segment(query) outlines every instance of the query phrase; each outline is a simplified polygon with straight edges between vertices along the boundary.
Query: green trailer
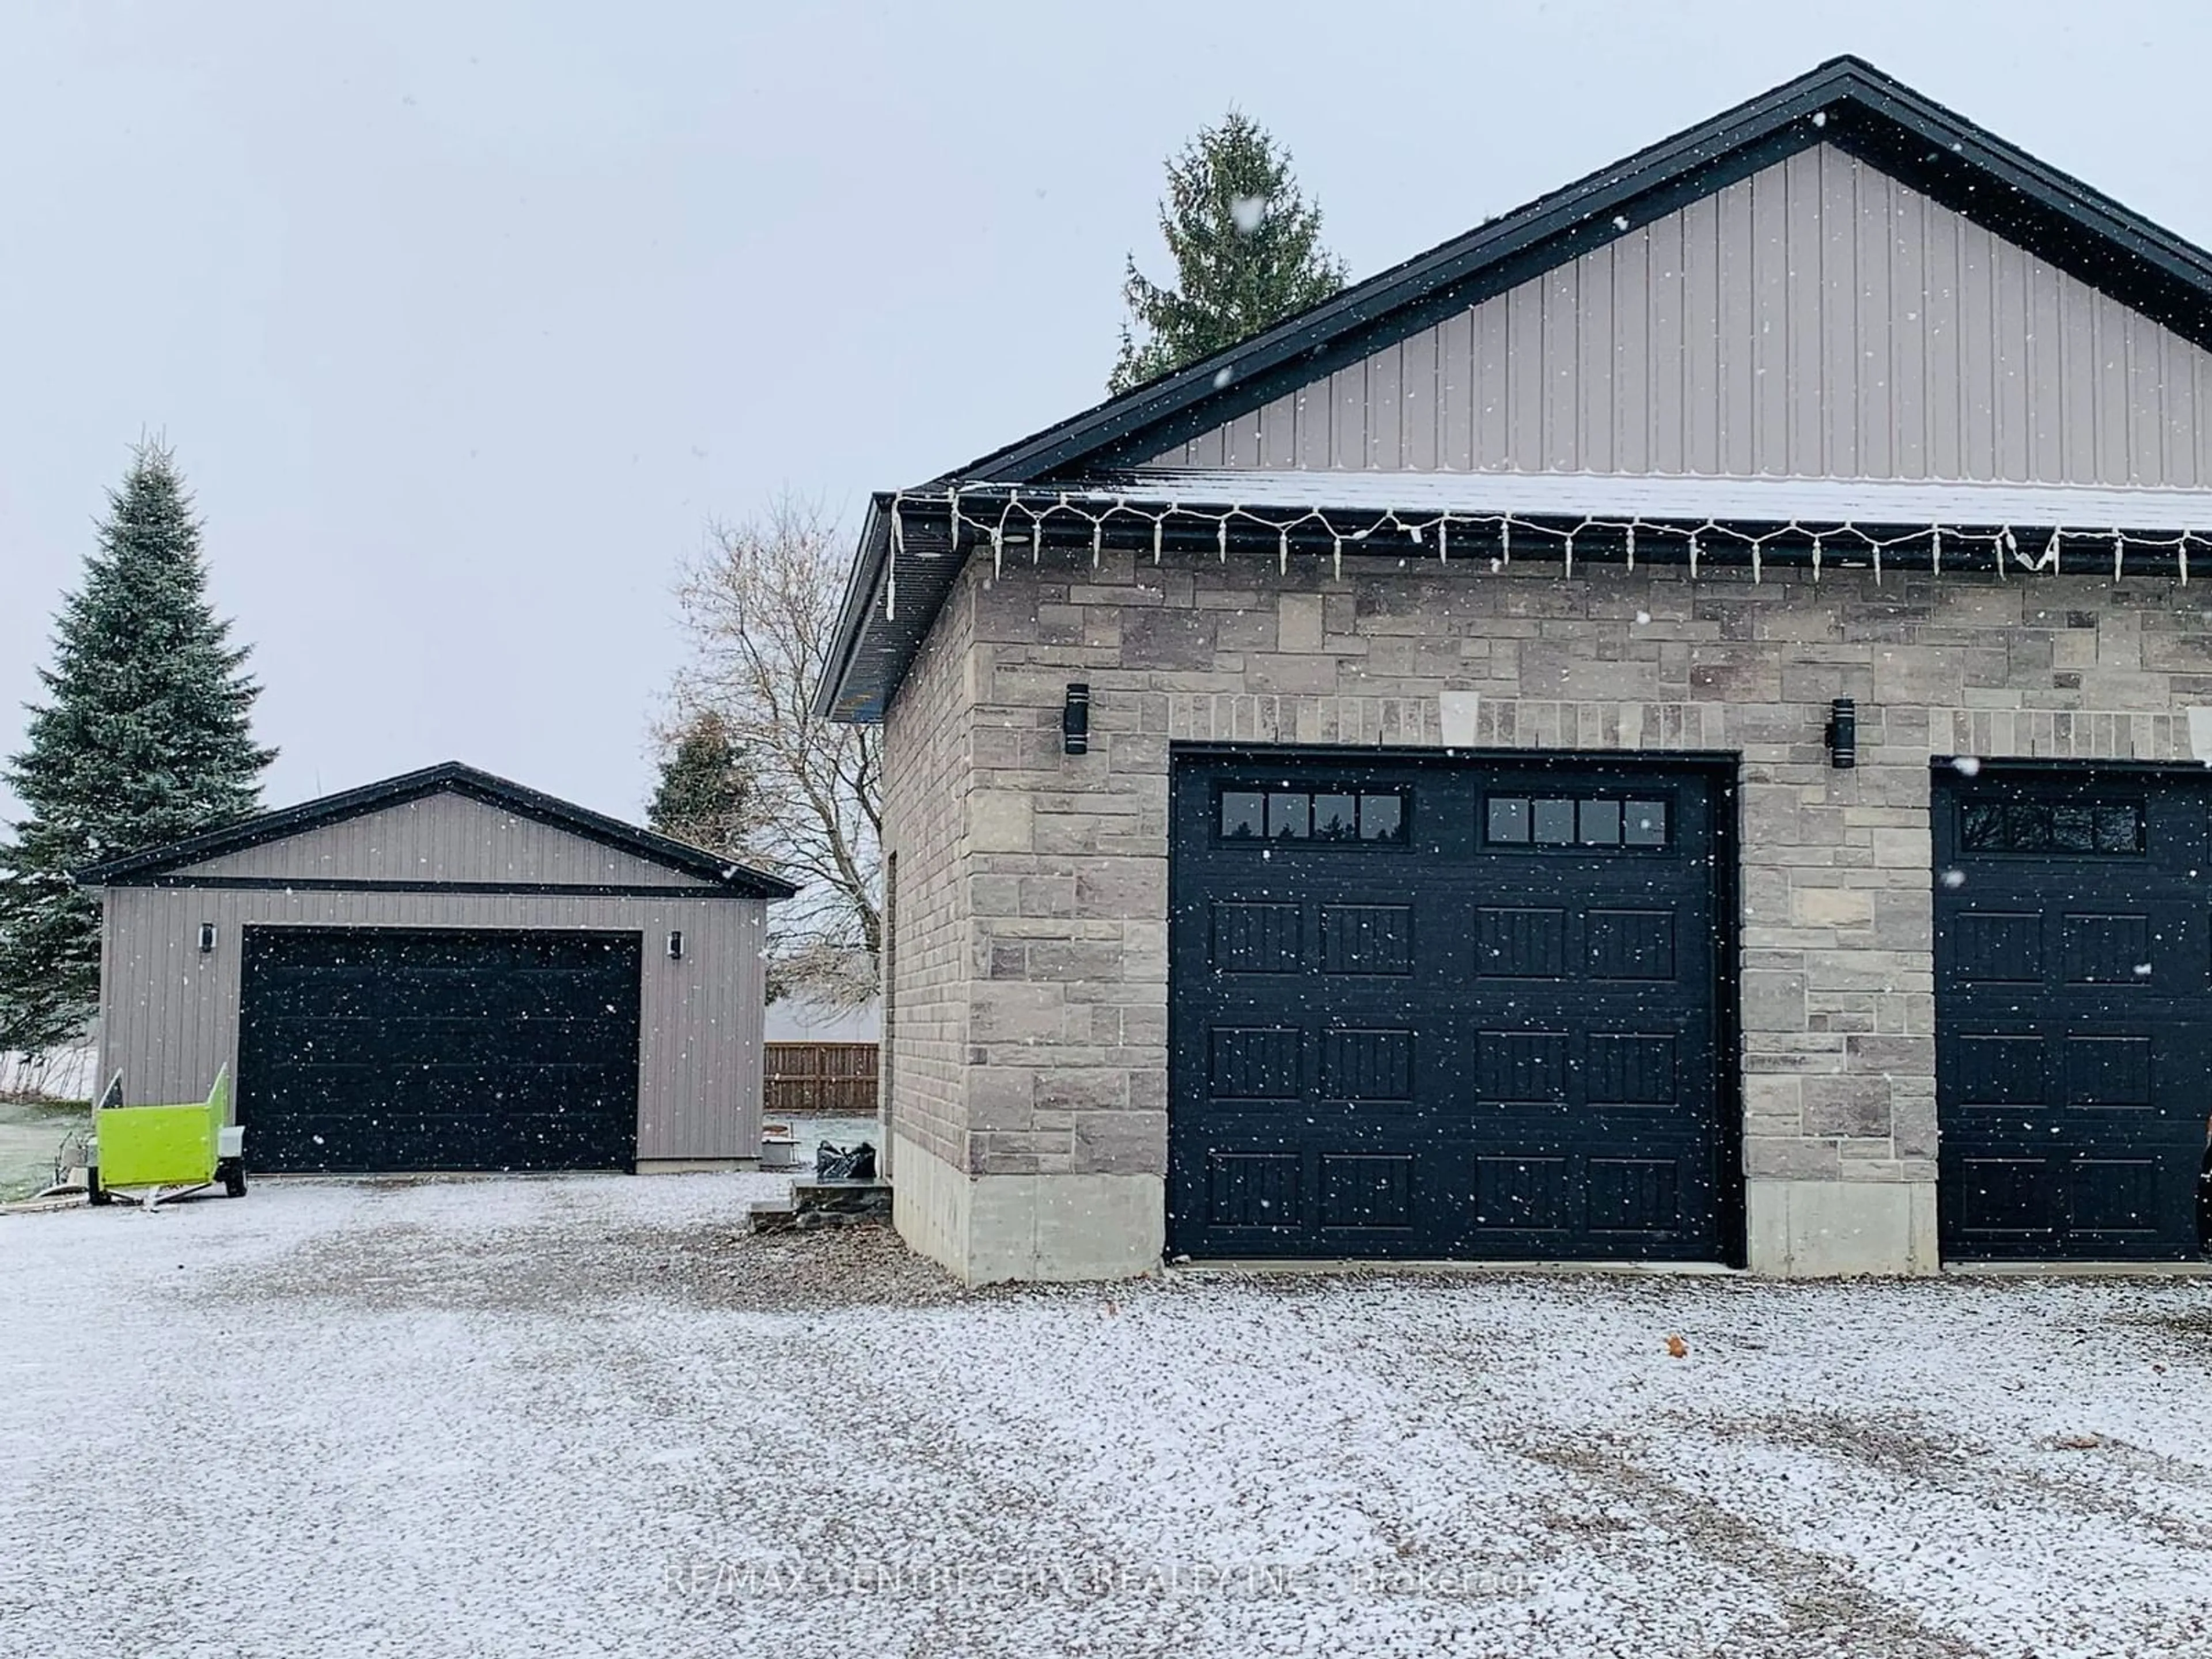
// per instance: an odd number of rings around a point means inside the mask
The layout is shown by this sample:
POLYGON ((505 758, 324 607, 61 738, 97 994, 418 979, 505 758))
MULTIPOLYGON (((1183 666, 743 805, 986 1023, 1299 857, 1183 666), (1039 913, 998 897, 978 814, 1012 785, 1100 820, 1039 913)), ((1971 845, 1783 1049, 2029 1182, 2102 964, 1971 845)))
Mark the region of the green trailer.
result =
POLYGON ((121 1075, 113 1078, 95 1109, 92 1134, 85 1147, 89 1201, 104 1205, 118 1191, 151 1207, 155 1202, 220 1183, 229 1196, 243 1196, 246 1189, 242 1127, 231 1122, 230 1087, 227 1066, 220 1071, 206 1101, 191 1104, 123 1106, 121 1075))

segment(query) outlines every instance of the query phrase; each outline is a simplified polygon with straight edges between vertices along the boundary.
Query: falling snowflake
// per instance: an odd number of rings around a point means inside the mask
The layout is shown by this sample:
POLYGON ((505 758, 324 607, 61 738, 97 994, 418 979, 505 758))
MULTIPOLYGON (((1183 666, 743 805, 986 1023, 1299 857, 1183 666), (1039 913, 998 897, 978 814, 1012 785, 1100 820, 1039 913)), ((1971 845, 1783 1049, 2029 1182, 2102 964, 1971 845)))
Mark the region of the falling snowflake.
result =
POLYGON ((1264 198, 1249 196, 1234 198, 1231 204, 1231 218, 1240 234, 1249 235, 1255 233, 1267 216, 1267 204, 1264 198))
POLYGON ((1218 390, 1226 387, 1235 376, 1232 367, 1224 365, 1216 372, 1212 378, 1213 389, 1218 390))
POLYGON ((1648 611, 1638 610, 1635 614, 1635 621, 1638 626, 1649 625, 1651 621, 1651 615, 1648 611))
POLYGON ((1940 879, 1942 885, 1948 889, 1956 890, 1965 884, 1966 876, 1962 870, 1954 868, 1942 871, 1940 879))
POLYGON ((1952 758, 1951 763, 1954 769, 1964 776, 1971 777, 1978 775, 1983 764, 1979 757, 1970 756, 1961 756, 1952 758))

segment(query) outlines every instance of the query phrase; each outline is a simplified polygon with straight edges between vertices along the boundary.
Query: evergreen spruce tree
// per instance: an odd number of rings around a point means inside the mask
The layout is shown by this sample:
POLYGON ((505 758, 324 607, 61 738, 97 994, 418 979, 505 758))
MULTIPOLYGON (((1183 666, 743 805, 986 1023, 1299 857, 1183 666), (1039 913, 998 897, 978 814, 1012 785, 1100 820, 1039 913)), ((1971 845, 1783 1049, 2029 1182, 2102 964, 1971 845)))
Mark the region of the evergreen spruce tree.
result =
POLYGON ((711 710, 698 714, 682 732, 664 761, 659 782, 647 811, 650 826, 663 835, 729 857, 742 854, 751 793, 742 754, 720 716, 711 710))
POLYGON ((1205 128, 1168 166, 1169 196, 1160 204, 1160 227, 1177 269, 1176 287, 1164 289, 1145 277, 1129 258, 1123 292, 1135 325, 1124 325, 1121 356, 1108 384, 1115 394, 1218 351, 1341 290, 1346 268, 1320 246, 1320 210, 1304 200, 1291 173, 1289 155, 1252 120, 1232 109, 1218 126, 1205 128))
POLYGON ((206 596, 198 523, 169 452, 152 443, 141 446, 103 523, 80 590, 65 599, 56 623, 52 666, 40 671, 47 700, 31 707, 26 747, 9 765, 7 778, 27 814, 0 846, 0 1049, 40 1054, 75 1040, 98 1000, 98 905, 74 884, 72 872, 91 863, 221 826, 257 809, 260 775, 275 754, 253 744, 249 717, 259 688, 242 672, 248 649, 232 647, 206 596))

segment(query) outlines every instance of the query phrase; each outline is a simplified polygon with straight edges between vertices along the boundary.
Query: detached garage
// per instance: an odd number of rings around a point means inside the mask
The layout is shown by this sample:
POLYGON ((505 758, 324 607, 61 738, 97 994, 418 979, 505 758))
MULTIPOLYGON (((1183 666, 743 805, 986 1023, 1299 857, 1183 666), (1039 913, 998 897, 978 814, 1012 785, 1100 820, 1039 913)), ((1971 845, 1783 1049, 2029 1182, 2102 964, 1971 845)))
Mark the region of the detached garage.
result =
POLYGON ((84 874, 103 894, 100 1076, 119 1076, 128 1104, 200 1098, 220 1066, 231 1066, 249 1165, 257 1171, 648 1170, 732 1164, 758 1153, 766 904, 794 890, 778 878, 451 763, 249 820, 216 833, 114 860, 84 874))

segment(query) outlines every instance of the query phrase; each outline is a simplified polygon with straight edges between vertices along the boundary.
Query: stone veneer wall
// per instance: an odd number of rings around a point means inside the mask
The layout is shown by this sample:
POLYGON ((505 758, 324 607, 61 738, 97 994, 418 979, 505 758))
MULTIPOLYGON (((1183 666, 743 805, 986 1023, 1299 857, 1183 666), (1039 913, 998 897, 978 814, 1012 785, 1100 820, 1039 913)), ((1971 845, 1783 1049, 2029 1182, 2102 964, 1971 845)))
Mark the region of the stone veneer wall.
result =
POLYGON ((972 596, 964 586, 951 594, 887 715, 884 729, 884 852, 896 857, 896 878, 889 893, 893 986, 886 1002, 881 1074, 884 1115, 896 1199, 908 1206, 898 1224, 919 1247, 949 1262, 964 1253, 965 1218, 950 1186, 927 1179, 933 1166, 963 1167, 966 1124, 964 1060, 969 1020, 970 939, 969 884, 965 877, 963 815, 973 772, 972 596))
POLYGON ((1784 572, 1589 569, 1347 560, 1341 580, 1312 557, 1146 560, 1112 551, 992 568, 979 556, 894 708, 889 736, 902 918, 932 904, 927 937, 963 934, 963 951, 901 952, 896 1068, 902 1139, 929 1148, 931 1182, 965 1186, 964 1243, 901 1222, 908 1237, 973 1279, 1139 1273, 1158 1260, 1166 1143, 1166 820, 1170 744, 1183 741, 1735 752, 1741 757, 1744 1138, 1752 1267, 1777 1273, 1935 1269, 1936 1124, 1929 758, 1932 753, 2191 760, 2186 703, 2212 702, 2212 618, 2170 577, 2018 576, 1784 572), (1831 769, 1821 737, 1831 698, 1859 702, 1859 767, 1831 769), (1063 757, 1057 727, 1066 684, 1091 684, 1091 753, 1063 757), (973 700, 963 767, 903 752, 958 725, 955 680, 973 700), (960 848, 945 865, 951 803, 927 792, 963 786, 960 848), (1003 1215, 975 1199, 1003 1185, 1023 1194, 1003 1215), (919 1030, 908 1024, 915 996, 940 1011, 919 1030))

